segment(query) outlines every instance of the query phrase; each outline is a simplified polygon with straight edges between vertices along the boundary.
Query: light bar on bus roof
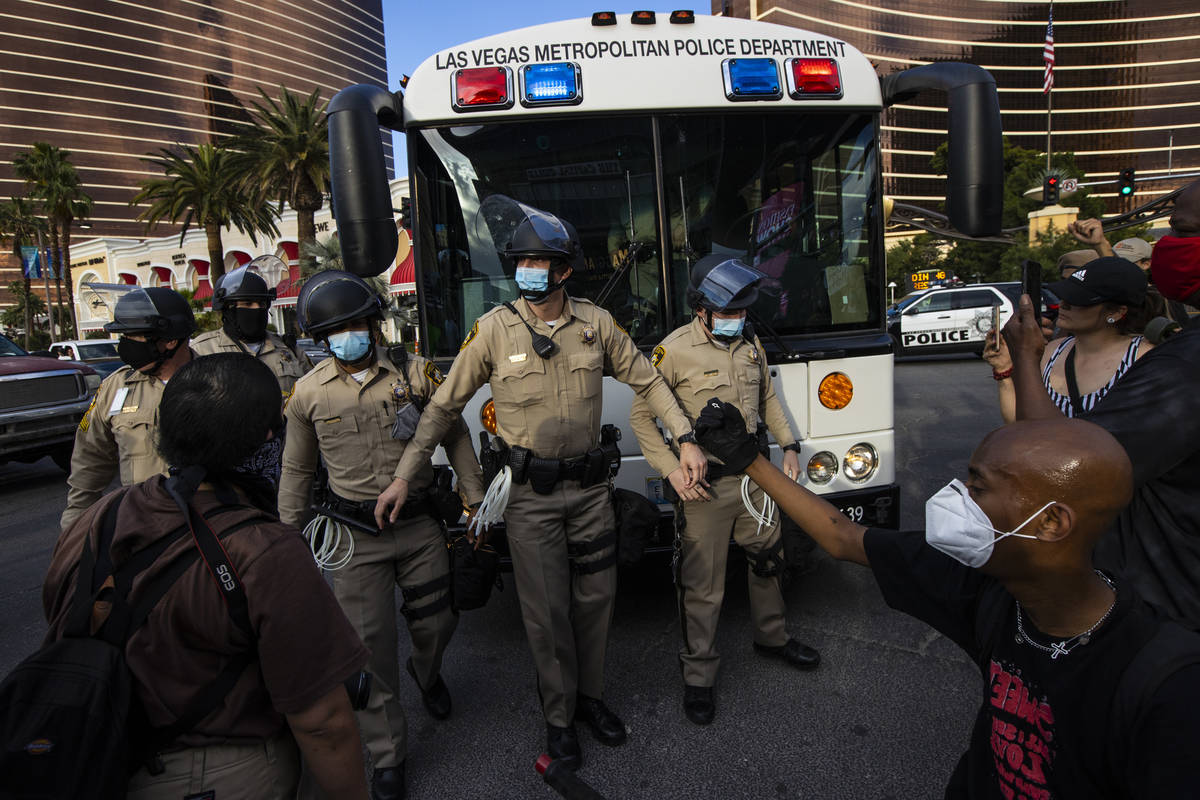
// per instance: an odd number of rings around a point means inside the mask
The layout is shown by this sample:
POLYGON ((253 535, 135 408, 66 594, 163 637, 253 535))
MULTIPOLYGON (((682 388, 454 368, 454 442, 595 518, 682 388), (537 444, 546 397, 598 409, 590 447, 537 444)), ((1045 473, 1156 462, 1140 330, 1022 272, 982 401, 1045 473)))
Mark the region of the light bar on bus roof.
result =
POLYGON ((617 24, 616 16, 615 12, 610 11, 594 12, 591 19, 592 26, 611 26, 617 24))
POLYGON ((632 13, 631 18, 631 23, 637 25, 652 25, 656 23, 656 15, 654 11, 650 10, 637 10, 632 13))
POLYGON ((522 105, 526 107, 557 105, 573 105, 582 102, 581 73, 579 66, 572 62, 551 62, 527 65, 521 68, 521 80, 522 84, 521 99, 522 105))
POLYGON ((465 112, 509 108, 513 106, 512 75, 509 68, 501 66, 457 70, 454 74, 452 82, 452 106, 456 112, 465 112))
POLYGON ((722 69, 726 98, 732 101, 777 100, 783 97, 777 64, 773 58, 733 58, 722 61, 722 69))
POLYGON ((789 94, 793 99, 809 99, 814 98, 835 99, 842 97, 843 93, 838 65, 834 59, 822 58, 791 58, 784 60, 789 94))

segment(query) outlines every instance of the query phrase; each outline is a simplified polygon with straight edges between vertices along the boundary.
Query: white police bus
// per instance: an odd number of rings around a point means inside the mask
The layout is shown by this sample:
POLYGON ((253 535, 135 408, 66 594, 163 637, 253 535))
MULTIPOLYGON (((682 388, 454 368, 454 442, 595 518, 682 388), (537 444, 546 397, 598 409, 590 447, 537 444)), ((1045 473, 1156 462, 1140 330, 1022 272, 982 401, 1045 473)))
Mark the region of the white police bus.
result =
MULTIPOLYGON (((781 400, 803 445, 803 482, 864 524, 897 525, 891 341, 886 330, 880 127, 883 107, 930 88, 949 92, 951 149, 947 206, 953 225, 969 236, 998 232, 1002 167, 998 105, 992 76, 971 64, 929 64, 879 79, 869 61, 848 42, 788 27, 733 18, 636 12, 632 15, 603 14, 500 34, 435 53, 415 71, 402 94, 360 84, 336 95, 329 108, 335 215, 347 268, 366 276, 384 271, 396 253, 396 233, 377 126, 406 132, 422 350, 447 368, 476 317, 517 294, 512 272, 478 221, 480 204, 492 194, 511 197, 574 222, 582 239, 587 269, 574 272, 568 290, 603 304, 647 355, 666 334, 692 317, 684 295, 690 267, 710 251, 739 257, 768 275, 752 314, 781 400)), ((623 462, 616 483, 658 500, 663 482, 646 465, 628 423, 632 394, 624 385, 605 379, 604 422, 622 427, 623 462)), ((488 399, 486 386, 463 413, 478 436, 488 399)))

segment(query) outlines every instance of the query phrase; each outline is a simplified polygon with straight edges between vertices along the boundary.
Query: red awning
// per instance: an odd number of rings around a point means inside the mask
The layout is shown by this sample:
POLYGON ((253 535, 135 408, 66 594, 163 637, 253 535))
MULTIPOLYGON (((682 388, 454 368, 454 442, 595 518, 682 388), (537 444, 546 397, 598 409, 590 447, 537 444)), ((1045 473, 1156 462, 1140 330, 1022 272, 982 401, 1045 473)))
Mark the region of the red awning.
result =
POLYGON ((297 298, 301 289, 300 282, 301 272, 298 264, 294 263, 289 266, 289 274, 280 281, 276 287, 276 297, 277 301, 289 298, 297 298))
POLYGON ((156 275, 161 286, 172 287, 173 277, 172 272, 169 267, 155 266, 151 268, 153 273, 156 275))
POLYGON ((238 250, 229 251, 235 256, 239 266, 244 266, 252 260, 252 256, 244 251, 238 250))
POLYGON ((392 271, 389 281, 391 294, 416 294, 415 271, 415 262, 413 252, 409 247, 406 256, 392 271))
POLYGON ((124 283, 128 285, 138 285, 138 279, 136 275, 129 273, 119 273, 119 279, 124 283))
POLYGON ((198 281, 198 287, 193 295, 193 299, 198 300, 207 300, 211 298, 213 293, 208 277, 201 277, 198 281))
POLYGON ((283 241, 278 244, 279 248, 283 250, 286 256, 285 260, 292 262, 298 261, 298 243, 290 241, 283 241))
POLYGON ((192 258, 194 259, 189 259, 189 263, 196 272, 197 275, 202 277, 208 275, 209 269, 209 264, 207 260, 192 258))

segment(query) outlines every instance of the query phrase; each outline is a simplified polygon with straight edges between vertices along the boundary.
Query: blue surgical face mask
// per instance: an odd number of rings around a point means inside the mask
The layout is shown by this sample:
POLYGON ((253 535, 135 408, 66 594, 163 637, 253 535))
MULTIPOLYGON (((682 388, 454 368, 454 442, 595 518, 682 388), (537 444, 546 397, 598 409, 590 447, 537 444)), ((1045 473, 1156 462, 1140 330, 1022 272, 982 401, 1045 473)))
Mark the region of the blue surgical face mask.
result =
POLYGON ((730 319, 719 318, 714 316, 712 320, 712 332, 714 336, 729 340, 735 339, 743 334, 745 323, 745 317, 734 318, 730 319))
POLYGON ((371 346, 370 331, 347 330, 329 335, 328 340, 329 347, 334 356, 340 361, 347 363, 359 361, 367 354, 371 346))
POLYGON ((518 286, 522 291, 529 292, 543 292, 549 287, 549 270, 526 267, 517 267, 516 272, 516 281, 518 286))

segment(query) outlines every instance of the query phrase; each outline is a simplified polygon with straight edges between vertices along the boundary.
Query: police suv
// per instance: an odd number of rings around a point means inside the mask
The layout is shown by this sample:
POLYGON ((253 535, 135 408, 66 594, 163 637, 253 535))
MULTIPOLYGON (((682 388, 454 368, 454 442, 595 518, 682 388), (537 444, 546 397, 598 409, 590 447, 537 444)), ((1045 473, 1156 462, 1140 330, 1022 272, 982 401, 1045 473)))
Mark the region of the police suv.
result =
POLYGON ((993 325, 993 307, 999 307, 999 322, 1002 327, 1014 311, 1013 301, 1000 289, 991 285, 969 285, 964 287, 931 289, 897 314, 890 316, 888 323, 888 332, 892 339, 896 355, 902 356, 964 352, 982 353, 986 335, 993 325))

